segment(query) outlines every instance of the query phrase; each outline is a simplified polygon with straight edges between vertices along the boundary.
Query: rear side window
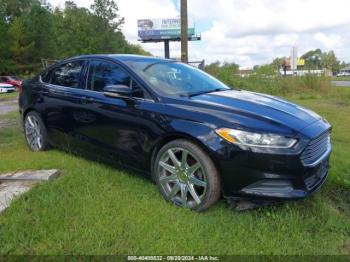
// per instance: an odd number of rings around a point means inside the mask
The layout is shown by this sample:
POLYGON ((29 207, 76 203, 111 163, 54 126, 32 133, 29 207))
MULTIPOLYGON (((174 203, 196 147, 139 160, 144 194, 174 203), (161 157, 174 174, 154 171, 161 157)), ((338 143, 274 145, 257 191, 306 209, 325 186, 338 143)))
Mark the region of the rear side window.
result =
POLYGON ((102 61, 94 61, 90 63, 90 66, 88 80, 88 89, 100 92, 107 86, 112 85, 123 85, 131 87, 131 79, 129 75, 125 71, 121 69, 118 65, 102 61))
POLYGON ((41 80, 45 83, 50 83, 51 79, 51 77, 52 71, 48 71, 44 72, 41 76, 41 80))
POLYGON ((61 86, 73 88, 82 88, 80 85, 80 80, 81 74, 83 67, 83 61, 73 61, 75 62, 70 62, 59 67, 53 70, 52 74, 51 75, 51 84, 61 86))

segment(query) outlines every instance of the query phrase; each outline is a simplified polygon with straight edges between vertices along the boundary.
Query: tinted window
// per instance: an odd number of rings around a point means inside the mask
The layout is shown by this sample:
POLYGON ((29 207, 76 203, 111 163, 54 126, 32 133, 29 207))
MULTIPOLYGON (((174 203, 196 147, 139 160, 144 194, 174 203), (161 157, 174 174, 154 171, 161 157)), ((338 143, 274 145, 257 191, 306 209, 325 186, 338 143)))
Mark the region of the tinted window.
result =
POLYGON ((76 88, 80 88, 80 77, 83 66, 83 61, 76 61, 74 62, 70 62, 59 67, 54 70, 52 74, 51 80, 51 84, 67 87, 76 88))
POLYGON ((138 85, 138 83, 131 78, 130 75, 117 65, 112 63, 101 61, 94 61, 90 63, 90 67, 88 76, 87 87, 90 90, 99 91, 97 92, 102 92, 106 86, 113 85, 124 85, 130 87, 133 91, 133 97, 144 98, 145 96, 143 89, 138 85))
POLYGON ((88 81, 88 89, 96 91, 102 91, 106 86, 113 85, 123 85, 131 87, 131 79, 129 75, 117 65, 111 63, 100 61, 95 61, 91 63, 89 72, 88 81))
POLYGON ((48 72, 44 72, 41 76, 41 80, 45 83, 50 83, 51 79, 51 75, 52 71, 46 71, 48 72))

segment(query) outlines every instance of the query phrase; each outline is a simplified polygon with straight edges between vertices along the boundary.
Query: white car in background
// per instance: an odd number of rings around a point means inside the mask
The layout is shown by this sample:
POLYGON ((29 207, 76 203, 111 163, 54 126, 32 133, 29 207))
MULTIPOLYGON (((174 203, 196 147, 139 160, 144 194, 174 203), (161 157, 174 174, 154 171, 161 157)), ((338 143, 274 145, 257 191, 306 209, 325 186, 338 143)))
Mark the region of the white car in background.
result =
POLYGON ((8 84, 4 84, 0 83, 0 93, 6 93, 13 92, 15 91, 15 87, 12 85, 8 84))
POLYGON ((348 72, 342 72, 338 74, 337 73, 337 77, 343 77, 350 76, 350 73, 348 72))

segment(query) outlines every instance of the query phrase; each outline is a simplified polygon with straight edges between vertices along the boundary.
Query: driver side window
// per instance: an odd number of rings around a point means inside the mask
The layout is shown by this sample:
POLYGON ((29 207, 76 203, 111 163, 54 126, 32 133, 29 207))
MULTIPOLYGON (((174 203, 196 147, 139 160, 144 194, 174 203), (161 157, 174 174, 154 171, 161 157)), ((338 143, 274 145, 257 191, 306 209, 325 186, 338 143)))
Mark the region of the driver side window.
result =
POLYGON ((134 91, 135 97, 143 98, 144 96, 142 90, 134 80, 121 68, 117 65, 112 63, 96 60, 98 61, 92 61, 90 64, 87 83, 87 89, 99 92, 103 92, 105 87, 112 85, 123 85, 127 86, 134 91))

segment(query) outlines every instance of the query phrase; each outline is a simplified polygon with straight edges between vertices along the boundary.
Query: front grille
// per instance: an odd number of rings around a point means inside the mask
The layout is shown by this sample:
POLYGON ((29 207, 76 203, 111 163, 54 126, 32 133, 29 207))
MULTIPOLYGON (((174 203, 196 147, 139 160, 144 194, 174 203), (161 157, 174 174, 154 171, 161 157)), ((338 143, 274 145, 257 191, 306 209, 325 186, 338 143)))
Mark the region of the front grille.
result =
POLYGON ((306 166, 307 166, 311 165, 319 160, 325 153, 328 150, 330 142, 330 135, 328 131, 310 142, 304 151, 301 157, 302 163, 306 166))

